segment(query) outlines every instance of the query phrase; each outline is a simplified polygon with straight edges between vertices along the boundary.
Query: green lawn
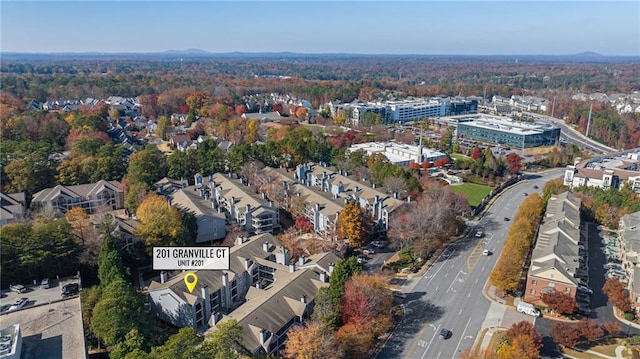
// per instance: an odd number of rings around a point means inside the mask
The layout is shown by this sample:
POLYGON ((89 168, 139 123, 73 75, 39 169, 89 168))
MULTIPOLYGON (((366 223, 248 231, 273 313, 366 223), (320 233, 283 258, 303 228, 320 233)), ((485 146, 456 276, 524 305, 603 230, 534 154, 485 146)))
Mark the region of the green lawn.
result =
POLYGON ((470 183, 465 183, 458 185, 450 186, 451 190, 456 193, 460 193, 464 195, 468 200, 470 206, 475 207, 479 204, 482 200, 493 188, 489 186, 470 183))
POLYGON ((462 160, 471 159, 471 158, 465 155, 457 153, 451 153, 450 156, 452 158, 455 160, 462 160))

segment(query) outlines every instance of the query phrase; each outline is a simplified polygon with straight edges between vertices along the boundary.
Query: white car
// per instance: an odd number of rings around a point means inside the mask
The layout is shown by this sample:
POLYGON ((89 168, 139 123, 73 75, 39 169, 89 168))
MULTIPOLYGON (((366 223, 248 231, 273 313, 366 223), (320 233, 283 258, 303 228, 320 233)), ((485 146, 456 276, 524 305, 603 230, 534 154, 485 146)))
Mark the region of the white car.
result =
POLYGON ((483 256, 489 256, 491 252, 487 249, 484 249, 483 252, 483 256))
POLYGON ((13 311, 19 309, 23 307, 27 304, 28 298, 25 297, 17 299, 9 308, 8 311, 13 311))
POLYGON ((581 285, 579 285, 577 289, 580 291, 585 292, 591 294, 593 294, 593 290, 585 286, 581 285))

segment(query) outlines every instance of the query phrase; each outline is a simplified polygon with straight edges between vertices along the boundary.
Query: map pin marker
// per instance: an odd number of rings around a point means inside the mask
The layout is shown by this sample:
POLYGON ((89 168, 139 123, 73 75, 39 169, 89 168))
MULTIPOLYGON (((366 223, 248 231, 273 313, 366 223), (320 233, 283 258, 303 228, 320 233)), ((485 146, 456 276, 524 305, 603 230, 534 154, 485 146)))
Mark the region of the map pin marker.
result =
POLYGON ((190 273, 185 274, 184 281, 190 293, 194 290, 197 284, 198 278, 196 274, 192 272, 188 272, 190 273))

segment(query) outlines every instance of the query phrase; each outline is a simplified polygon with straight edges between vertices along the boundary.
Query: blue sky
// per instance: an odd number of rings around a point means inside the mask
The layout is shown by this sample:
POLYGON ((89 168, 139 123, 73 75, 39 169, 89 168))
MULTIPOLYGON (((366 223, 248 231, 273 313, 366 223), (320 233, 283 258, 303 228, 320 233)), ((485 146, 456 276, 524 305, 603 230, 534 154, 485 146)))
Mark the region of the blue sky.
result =
POLYGON ((171 49, 197 48, 212 52, 273 52, 288 51, 306 53, 421 54, 568 54, 593 51, 606 55, 627 55, 640 56, 640 2, 552 1, 365 1, 216 1, 9 1, 1 0, 0 5, 0 52, 158 52, 171 49))

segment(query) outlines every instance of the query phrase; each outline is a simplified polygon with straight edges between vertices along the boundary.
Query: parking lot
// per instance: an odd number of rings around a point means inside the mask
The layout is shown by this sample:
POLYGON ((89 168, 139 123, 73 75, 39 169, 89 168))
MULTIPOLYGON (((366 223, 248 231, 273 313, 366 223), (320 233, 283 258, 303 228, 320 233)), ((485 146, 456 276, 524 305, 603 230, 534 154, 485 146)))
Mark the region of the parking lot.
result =
MULTIPOLYGON (((23 284, 26 290, 22 293, 17 293, 9 290, 9 289, 1 291, 0 300, 0 313, 4 314, 15 301, 21 298, 27 298, 26 305, 19 309, 20 310, 44 304, 49 304, 65 298, 62 294, 62 289, 66 284, 76 283, 80 284, 80 279, 76 276, 72 277, 62 278, 51 278, 49 288, 42 288, 40 282, 34 284, 23 284)), ((78 295, 67 296, 69 299, 78 295)))

